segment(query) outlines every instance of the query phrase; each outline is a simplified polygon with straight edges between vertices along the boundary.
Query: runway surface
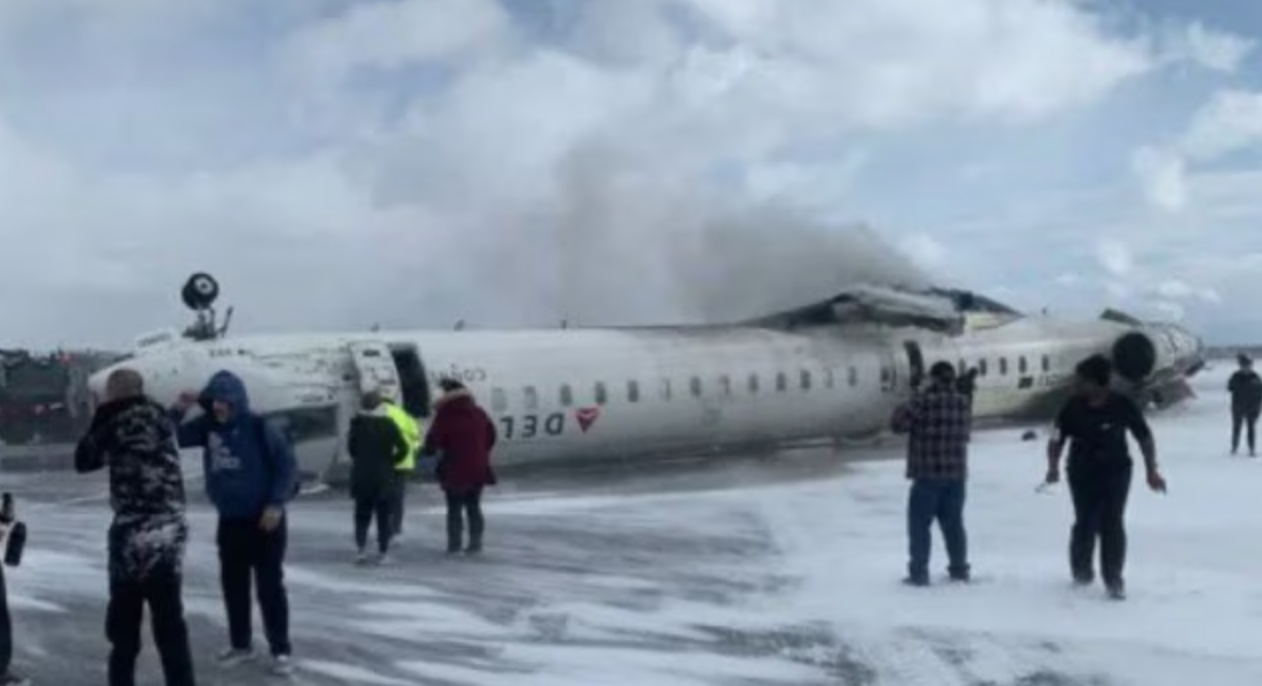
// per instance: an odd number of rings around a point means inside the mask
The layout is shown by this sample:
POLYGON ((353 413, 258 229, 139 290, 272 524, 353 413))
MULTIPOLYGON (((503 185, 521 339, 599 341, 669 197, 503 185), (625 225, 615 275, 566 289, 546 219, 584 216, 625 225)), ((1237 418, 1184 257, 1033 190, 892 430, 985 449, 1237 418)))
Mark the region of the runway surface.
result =
MULTIPOLYGON (((1044 686, 1207 683, 1223 686, 1262 684, 1262 647, 1256 639, 1262 604, 1255 580, 1262 557, 1244 543, 1262 535, 1252 498, 1262 473, 1259 461, 1225 455, 1221 370, 1198 382, 1203 394, 1190 408, 1153 420, 1172 495, 1149 495, 1138 478, 1132 494, 1130 578, 1131 600, 1107 603, 1099 590, 1069 590, 1063 556, 1070 512, 1065 493, 1036 494, 1033 488, 1042 474, 1042 443, 1021 442, 1015 428, 977 435, 968 516, 977 583, 969 587, 903 588, 898 582, 905 566, 903 512, 906 490, 899 462, 846 463, 828 456, 652 468, 642 472, 545 476, 509 483, 488 497, 488 551, 478 559, 442 555, 442 522, 433 488, 414 489, 405 540, 388 568, 353 566, 349 502, 337 492, 304 498, 292 507, 288 575, 298 673, 289 682, 308 685, 689 684, 897 684, 903 686, 1044 686)), ((31 530, 23 567, 7 570, 17 638, 17 666, 45 685, 104 684, 104 535, 109 517, 103 478, 60 473, 0 475, 31 530)), ((251 666, 219 671, 208 659, 225 639, 213 544, 213 517, 199 496, 193 505, 186 599, 202 684, 244 685, 281 683, 251 666)), ((149 684, 162 682, 148 641, 141 670, 149 684)))

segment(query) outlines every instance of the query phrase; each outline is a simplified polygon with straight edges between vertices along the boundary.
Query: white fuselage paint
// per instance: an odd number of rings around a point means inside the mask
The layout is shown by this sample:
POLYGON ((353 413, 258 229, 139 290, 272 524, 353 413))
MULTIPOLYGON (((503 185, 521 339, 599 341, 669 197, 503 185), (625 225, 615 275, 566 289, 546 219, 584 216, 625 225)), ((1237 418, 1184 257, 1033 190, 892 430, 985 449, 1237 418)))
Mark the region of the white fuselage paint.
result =
MULTIPOLYGON (((137 352, 133 358, 120 363, 143 372, 149 393, 162 403, 174 402, 180 392, 199 389, 216 370, 232 370, 246 381, 254 411, 266 413, 337 407, 337 443, 324 454, 301 453, 304 470, 321 475, 340 451, 341 437, 365 385, 351 350, 379 345, 414 347, 425 370, 432 399, 440 376, 456 376, 466 383, 495 421, 501 437, 495 462, 506 465, 540 462, 697 453, 869 435, 884 429, 896 404, 907 396, 912 369, 905 343, 914 340, 922 350, 924 370, 937 361, 981 367, 973 408, 976 418, 996 418, 1023 412, 1051 393, 1064 390, 1076 362, 1093 353, 1108 353, 1112 342, 1134 328, 1105 320, 1079 321, 1034 317, 949 337, 918 329, 841 326, 788 331, 743 327, 686 327, 512 331, 444 331, 244 336, 204 342, 181 341, 137 352)), ((92 377, 94 392, 101 388, 109 367, 92 377)))

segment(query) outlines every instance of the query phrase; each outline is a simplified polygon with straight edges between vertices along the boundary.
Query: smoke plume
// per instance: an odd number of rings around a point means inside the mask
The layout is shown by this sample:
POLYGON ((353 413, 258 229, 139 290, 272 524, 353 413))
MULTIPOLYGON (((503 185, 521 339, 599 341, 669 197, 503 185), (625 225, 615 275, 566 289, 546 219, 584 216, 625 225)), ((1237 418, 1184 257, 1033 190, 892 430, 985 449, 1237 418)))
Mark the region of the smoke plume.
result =
POLYGON ((650 159, 606 144, 578 147, 559 163, 549 192, 523 210, 497 212, 462 230, 478 261, 462 261, 459 271, 444 272, 443 279, 460 281, 456 298, 465 309, 447 316, 485 326, 518 325, 553 325, 562 320, 583 325, 731 322, 780 311, 834 295, 848 285, 861 282, 922 287, 932 279, 863 224, 837 226, 822 224, 787 206, 743 202, 733 191, 697 183, 695 174, 676 174, 650 159))

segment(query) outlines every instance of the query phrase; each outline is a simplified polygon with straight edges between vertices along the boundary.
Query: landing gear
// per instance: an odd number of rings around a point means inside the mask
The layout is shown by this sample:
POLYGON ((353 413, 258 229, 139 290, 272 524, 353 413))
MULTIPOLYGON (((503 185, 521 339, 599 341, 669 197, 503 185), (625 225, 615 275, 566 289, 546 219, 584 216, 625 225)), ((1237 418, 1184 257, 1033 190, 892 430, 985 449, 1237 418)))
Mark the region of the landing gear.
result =
POLYGON ((220 294, 219 284, 213 276, 205 272, 198 272, 191 275, 181 290, 181 298, 186 307, 197 313, 197 320, 185 330, 183 335, 187 338, 197 341, 215 340, 225 335, 232 316, 232 307, 228 309, 222 326, 218 325, 214 305, 220 294))

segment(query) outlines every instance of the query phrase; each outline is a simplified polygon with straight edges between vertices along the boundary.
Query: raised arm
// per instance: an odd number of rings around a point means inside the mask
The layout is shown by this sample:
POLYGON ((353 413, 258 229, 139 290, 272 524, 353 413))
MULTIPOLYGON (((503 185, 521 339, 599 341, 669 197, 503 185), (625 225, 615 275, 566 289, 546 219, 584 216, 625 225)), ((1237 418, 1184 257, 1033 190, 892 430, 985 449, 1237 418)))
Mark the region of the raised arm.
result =
POLYGON ((168 410, 168 415, 176 427, 176 437, 179 448, 205 447, 207 442, 209 427, 209 418, 204 414, 187 421, 183 421, 187 414, 187 407, 176 405, 168 410))
POLYGON ((77 443, 74 456, 75 470, 79 473, 89 473, 103 468, 107 462, 106 457, 110 449, 111 435, 105 431, 95 416, 91 427, 77 443))
POLYGON ((922 397, 918 395, 896 407, 890 421, 890 427, 893 432, 897 434, 905 434, 910 432, 920 412, 922 397))

